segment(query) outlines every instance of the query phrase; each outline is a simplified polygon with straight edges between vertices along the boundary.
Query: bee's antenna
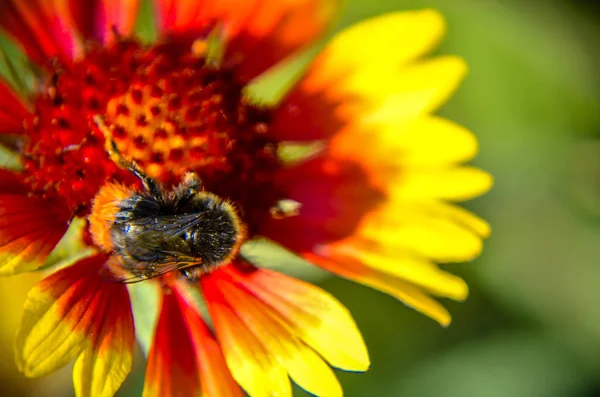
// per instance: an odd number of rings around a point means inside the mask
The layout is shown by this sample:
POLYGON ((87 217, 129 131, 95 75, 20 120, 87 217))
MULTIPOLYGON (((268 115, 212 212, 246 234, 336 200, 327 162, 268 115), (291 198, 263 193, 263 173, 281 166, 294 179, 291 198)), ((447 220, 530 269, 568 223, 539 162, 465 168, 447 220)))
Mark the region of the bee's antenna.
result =
POLYGON ((160 190, 156 182, 151 178, 146 175, 135 161, 124 159, 118 149, 114 140, 113 140, 111 131, 104 121, 103 117, 99 115, 95 115, 93 118, 95 124, 103 134, 105 139, 105 148, 111 160, 120 167, 128 170, 138 177, 142 182, 147 190, 154 196, 160 196, 160 190))

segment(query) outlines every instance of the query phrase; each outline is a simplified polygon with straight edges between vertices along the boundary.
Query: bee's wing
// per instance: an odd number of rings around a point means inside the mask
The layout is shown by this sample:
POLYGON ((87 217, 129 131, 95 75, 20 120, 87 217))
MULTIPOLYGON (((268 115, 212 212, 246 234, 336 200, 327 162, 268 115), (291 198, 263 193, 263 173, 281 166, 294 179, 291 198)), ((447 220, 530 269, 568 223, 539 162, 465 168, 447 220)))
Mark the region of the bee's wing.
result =
POLYGON ((123 265, 116 257, 108 267, 112 274, 112 278, 119 282, 128 283, 133 283, 161 276, 170 272, 177 270, 200 265, 202 260, 191 256, 189 246, 181 235, 202 221, 202 213, 192 213, 194 214, 167 215, 152 217, 143 217, 126 221, 128 226, 135 228, 135 232, 125 236, 127 240, 128 251, 132 258, 138 258, 141 263, 139 265, 140 269, 152 265, 152 271, 142 276, 135 275, 132 271, 136 266, 135 262, 131 263, 132 259, 127 259, 128 265, 123 265))
POLYGON ((184 214, 182 215, 168 215, 156 217, 146 217, 128 221, 127 225, 136 231, 130 233, 126 233, 125 237, 129 252, 134 254, 135 258, 143 258, 144 261, 165 260, 171 257, 177 258, 177 257, 191 254, 189 245, 182 235, 202 221, 202 214, 184 214))
POLYGON ((200 265, 200 262, 192 263, 171 262, 158 264, 154 267, 151 275, 135 275, 128 271, 115 260, 117 259, 112 259, 106 262, 102 275, 107 279, 114 282, 126 284, 131 284, 159 277, 174 271, 200 265))

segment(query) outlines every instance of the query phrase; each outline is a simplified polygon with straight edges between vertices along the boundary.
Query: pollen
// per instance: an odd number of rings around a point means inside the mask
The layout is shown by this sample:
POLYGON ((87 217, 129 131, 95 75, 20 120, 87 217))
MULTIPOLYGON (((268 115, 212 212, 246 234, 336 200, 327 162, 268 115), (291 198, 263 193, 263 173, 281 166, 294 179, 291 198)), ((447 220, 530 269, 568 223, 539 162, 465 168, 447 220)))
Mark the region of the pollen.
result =
POLYGON ((57 68, 37 96, 35 103, 35 115, 25 122, 28 139, 23 155, 29 182, 33 194, 62 199, 76 215, 89 215, 92 201, 101 187, 110 182, 132 185, 138 183, 129 171, 121 168, 110 159, 106 150, 105 139, 110 139, 122 158, 136 162, 147 175, 162 182, 167 187, 176 185, 189 170, 199 176, 204 189, 236 204, 245 215, 249 230, 279 199, 272 189, 274 175, 279 167, 276 139, 270 135, 270 111, 252 106, 242 95, 243 83, 237 80, 235 67, 218 67, 204 58, 203 52, 164 45, 145 47, 136 42, 122 40, 108 47, 90 47, 83 59, 68 69, 57 68), (93 120, 98 116, 104 120, 109 136, 93 120))

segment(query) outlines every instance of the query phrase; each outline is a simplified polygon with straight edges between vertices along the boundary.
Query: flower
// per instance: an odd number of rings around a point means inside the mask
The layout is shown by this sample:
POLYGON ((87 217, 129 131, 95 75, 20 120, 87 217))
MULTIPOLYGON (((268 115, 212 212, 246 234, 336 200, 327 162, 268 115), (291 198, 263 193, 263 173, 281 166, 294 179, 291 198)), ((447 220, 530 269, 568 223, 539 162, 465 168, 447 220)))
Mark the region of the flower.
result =
MULTIPOLYGON (((74 219, 88 220, 77 241, 96 252, 56 270, 30 291, 16 342, 17 366, 28 376, 42 376, 74 360, 73 381, 77 396, 112 396, 130 371, 134 338, 134 319, 128 287, 107 277, 109 266, 120 254, 93 226, 98 219, 114 223, 114 212, 90 213, 112 190, 118 203, 143 188, 133 173, 144 174, 171 189, 194 171, 205 190, 235 207, 248 241, 264 237, 333 273, 382 290, 446 325, 451 320, 447 311, 430 296, 462 300, 468 295, 465 281, 440 269, 436 263, 468 260, 478 255, 490 227, 482 220, 452 203, 487 192, 492 180, 485 172, 461 164, 475 156, 477 141, 465 128, 430 114, 450 96, 467 70, 464 61, 453 56, 419 59, 436 45, 444 30, 443 18, 434 10, 392 13, 363 22, 338 34, 319 54, 297 82, 278 103, 260 103, 250 93, 255 80, 271 67, 314 42, 324 32, 337 8, 336 1, 304 0, 291 2, 259 1, 154 1, 160 38, 154 44, 142 44, 132 33, 139 1, 96 0, 83 6, 81 2, 1 0, 0 27, 15 39, 38 69, 39 81, 21 98, 5 81, 0 84, 0 142, 14 143, 23 164, 21 171, 0 170, 0 274, 7 275, 51 266, 46 262, 74 219), (303 158, 287 159, 281 154, 293 144, 316 149, 303 158), (132 174, 116 157, 137 163, 132 174)), ((309 392, 327 397, 343 394, 331 367, 362 372, 370 366, 362 337, 349 313, 336 299, 318 287, 252 263, 243 246, 228 262, 207 270, 193 286, 175 271, 147 282, 159 287, 160 310, 148 356, 144 396, 205 395, 249 396, 291 396, 290 379, 309 392), (211 319, 201 314, 192 294, 201 289, 211 319)))

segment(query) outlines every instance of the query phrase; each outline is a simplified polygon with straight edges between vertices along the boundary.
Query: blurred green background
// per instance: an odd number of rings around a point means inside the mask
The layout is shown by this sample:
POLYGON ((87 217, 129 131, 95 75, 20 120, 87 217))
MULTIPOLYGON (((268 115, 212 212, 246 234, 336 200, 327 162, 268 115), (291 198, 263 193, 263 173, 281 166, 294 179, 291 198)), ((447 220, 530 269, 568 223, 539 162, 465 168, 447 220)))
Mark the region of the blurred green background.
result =
MULTIPOLYGON (((472 291, 466 303, 445 302, 454 316, 453 324, 446 329, 385 295, 333 277, 320 283, 349 307, 364 334, 372 359, 372 368, 366 375, 339 373, 348 397, 382 396, 517 397, 600 396, 600 196, 600 7, 593 1, 543 0, 349 0, 338 27, 388 11, 431 7, 441 9, 448 21, 448 35, 438 53, 458 54, 466 58, 472 70, 456 96, 440 113, 470 128, 480 138, 480 154, 475 163, 495 175, 496 185, 491 193, 466 205, 491 222, 493 231, 481 258, 471 263, 451 266, 450 270, 466 278, 472 291)), ((5 396, 68 396, 72 394, 69 368, 43 380, 27 381, 14 370, 10 342, 1 342, 0 379, 5 396)), ((120 393, 122 397, 140 395, 144 364, 139 358, 134 372, 120 393)), ((6 335, 13 333, 15 324, 0 316, 0 327, 6 335)), ((18 294, 3 298, 19 309, 24 296, 18 294)), ((0 291, 6 290, 7 281, 0 281, 0 291)), ((20 278, 25 285, 33 280, 20 278)))

